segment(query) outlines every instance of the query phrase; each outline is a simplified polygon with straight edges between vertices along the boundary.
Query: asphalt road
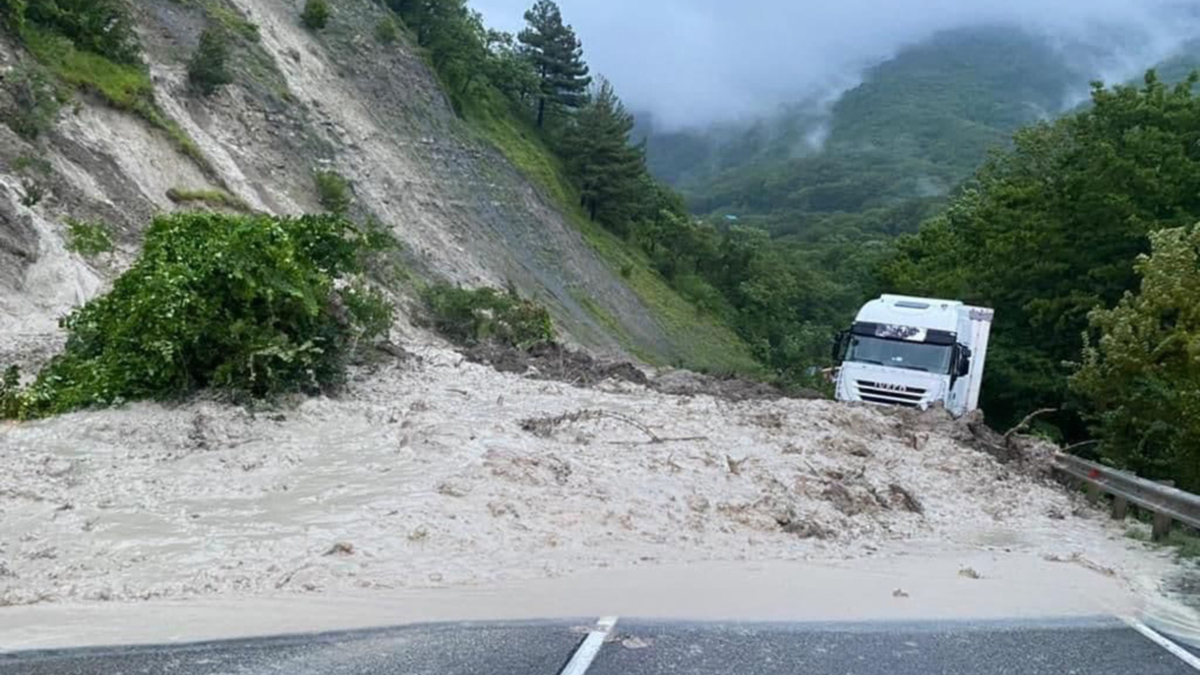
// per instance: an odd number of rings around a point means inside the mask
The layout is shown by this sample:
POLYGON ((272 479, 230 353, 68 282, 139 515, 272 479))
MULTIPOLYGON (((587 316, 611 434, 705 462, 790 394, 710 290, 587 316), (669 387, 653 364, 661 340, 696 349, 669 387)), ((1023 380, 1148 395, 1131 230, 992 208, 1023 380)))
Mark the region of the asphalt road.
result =
MULTIPOLYGON (((621 620, 587 671, 588 675, 1048 675, 1196 675, 1190 666, 1118 621, 1107 619, 1040 622, 821 624, 674 623, 621 620)), ((7 675, 267 675, 559 675, 584 638, 589 621, 572 622, 444 624, 317 635, 166 646, 0 653, 0 673, 7 675)))

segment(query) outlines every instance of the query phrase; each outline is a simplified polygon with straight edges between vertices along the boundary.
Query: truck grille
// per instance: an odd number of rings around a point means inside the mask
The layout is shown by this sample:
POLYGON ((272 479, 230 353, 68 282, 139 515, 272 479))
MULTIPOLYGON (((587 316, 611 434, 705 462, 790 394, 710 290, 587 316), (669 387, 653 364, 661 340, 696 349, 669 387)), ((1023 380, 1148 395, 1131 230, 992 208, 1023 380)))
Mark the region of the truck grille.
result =
POLYGON ((859 380, 856 383, 861 400, 875 403, 918 408, 927 391, 927 389, 859 380))

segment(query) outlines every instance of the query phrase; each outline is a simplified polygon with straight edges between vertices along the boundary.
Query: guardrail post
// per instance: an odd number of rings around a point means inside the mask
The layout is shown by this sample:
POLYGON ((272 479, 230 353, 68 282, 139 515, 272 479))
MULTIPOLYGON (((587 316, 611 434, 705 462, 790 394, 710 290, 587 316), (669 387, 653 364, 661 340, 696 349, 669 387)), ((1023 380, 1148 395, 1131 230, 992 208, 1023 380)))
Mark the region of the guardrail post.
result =
POLYGON ((1126 498, 1119 496, 1115 496, 1112 505, 1112 520, 1123 520, 1126 518, 1128 509, 1128 501, 1126 498))
POLYGON ((1161 541, 1167 537, 1170 531, 1172 519, 1168 515, 1160 513, 1155 513, 1153 518, 1152 541, 1161 541))
POLYGON ((1088 483, 1086 486, 1086 492, 1088 501, 1094 505, 1100 501, 1101 495, 1101 489, 1099 485, 1095 483, 1088 483))

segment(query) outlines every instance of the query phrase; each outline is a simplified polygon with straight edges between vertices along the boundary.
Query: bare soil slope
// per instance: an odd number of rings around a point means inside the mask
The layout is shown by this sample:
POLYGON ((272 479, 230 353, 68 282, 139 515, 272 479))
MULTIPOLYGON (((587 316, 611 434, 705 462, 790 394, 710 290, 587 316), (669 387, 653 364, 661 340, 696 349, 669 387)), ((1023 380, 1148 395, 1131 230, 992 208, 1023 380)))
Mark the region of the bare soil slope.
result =
MULTIPOLYGON (((223 208, 201 200, 178 204, 167 196, 171 190, 195 193, 226 191, 252 209, 283 215, 320 211, 313 179, 315 169, 337 170, 353 184, 355 219, 373 219, 390 227, 403 242, 416 272, 470 285, 511 283, 550 306, 569 340, 610 353, 633 350, 667 363, 688 358, 695 345, 681 344, 688 331, 670 330, 592 248, 555 203, 518 171, 479 131, 453 113, 436 79, 411 43, 380 45, 372 35, 383 10, 371 0, 340 1, 330 27, 316 34, 301 27, 299 17, 304 0, 215 0, 209 3, 145 0, 134 4, 159 106, 196 145, 209 167, 183 155, 168 134, 81 91, 61 113, 53 130, 31 143, 0 124, 0 337, 0 356, 37 358, 38 345, 54 341, 56 317, 98 293, 136 255, 142 230, 156 213, 181 208, 223 208), (233 53, 234 84, 205 99, 187 84, 186 64, 206 23, 203 5, 221 6, 225 14, 257 26, 257 39, 238 38, 233 53), (118 251, 89 259, 65 250, 67 219, 104 221, 113 227, 118 251), (49 173, 33 176, 46 193, 38 204, 21 203, 29 171, 17 167, 30 157, 48 161, 49 173)), ((0 32, 0 79, 31 57, 0 32)), ((744 349, 731 333, 712 326, 716 340, 734 351, 744 349)), ((7 105, 8 93, 0 86, 0 104, 7 105)))

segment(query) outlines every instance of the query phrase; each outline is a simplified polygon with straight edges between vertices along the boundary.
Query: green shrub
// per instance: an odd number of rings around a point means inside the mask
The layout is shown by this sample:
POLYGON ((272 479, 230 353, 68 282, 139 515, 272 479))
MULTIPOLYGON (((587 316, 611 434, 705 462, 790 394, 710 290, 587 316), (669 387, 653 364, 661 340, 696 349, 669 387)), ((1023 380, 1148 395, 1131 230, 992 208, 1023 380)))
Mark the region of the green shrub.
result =
POLYGON ((543 344, 553 343, 557 338, 550 315, 546 308, 532 301, 522 299, 513 290, 503 291, 491 288, 471 290, 440 284, 427 289, 425 299, 435 330, 454 342, 468 346, 491 342, 524 349, 543 344))
POLYGON ((21 205, 31 208, 40 203, 44 198, 46 191, 38 182, 30 179, 22 179, 22 193, 20 199, 21 205))
POLYGON ((223 29, 210 27, 202 32, 198 46, 188 63, 188 79, 203 95, 211 95, 221 87, 233 82, 233 77, 227 68, 229 53, 228 38, 223 29))
POLYGON ((20 377, 18 367, 14 365, 8 367, 0 379, 0 419, 8 419, 17 418, 21 400, 20 377))
POLYGON ((399 27, 397 22, 391 14, 385 16, 376 24, 375 33, 376 40, 380 43, 387 45, 394 44, 399 38, 399 27))
POLYGON ((35 140, 42 134, 54 127, 61 104, 60 99, 52 78, 46 70, 37 64, 27 62, 16 67, 4 80, 4 86, 12 100, 12 105, 2 111, 7 124, 13 131, 26 140, 35 140))
POLYGON ((346 213, 351 205, 352 198, 350 184, 341 174, 331 170, 322 170, 315 172, 314 176, 319 202, 328 212, 340 215, 346 213))
POLYGON ((50 162, 42 158, 29 155, 20 155, 12 163, 13 170, 19 173, 26 172, 32 172, 43 176, 47 176, 53 172, 53 167, 50 162))
POLYGON ((245 201, 222 190, 198 190, 179 188, 170 188, 165 195, 176 204, 186 204, 194 202, 199 202, 215 207, 227 208, 238 211, 247 212, 253 210, 245 201))
POLYGON ((315 392, 342 381, 346 359, 357 340, 373 336, 390 324, 390 310, 377 293, 357 291, 365 236, 350 221, 334 216, 275 217, 185 213, 157 217, 147 232, 141 256, 107 294, 90 302, 61 321, 68 335, 67 348, 41 371, 33 383, 16 394, 18 411, 5 410, 7 417, 36 418, 92 406, 104 406, 132 400, 176 398, 208 386, 255 397, 295 391, 315 392), (356 291, 337 291, 343 284, 356 291))
POLYGON ((312 30, 320 30, 326 27, 331 16, 332 12, 326 0, 307 0, 301 16, 302 23, 308 28, 312 30))
POLYGON ((208 17, 217 23, 231 34, 236 35, 250 42, 258 42, 262 39, 259 25, 249 21, 236 11, 219 1, 209 0, 204 6, 208 17))
POLYGON ((97 222, 91 223, 67 219, 68 232, 67 249, 85 256, 92 256, 112 251, 114 247, 107 225, 97 222))
POLYGON ((9 24, 24 28, 33 27, 51 31, 69 39, 78 49, 94 53, 119 64, 139 65, 141 51, 134 23, 125 0, 16 0, 0 0, 0 12, 7 8, 9 24))

